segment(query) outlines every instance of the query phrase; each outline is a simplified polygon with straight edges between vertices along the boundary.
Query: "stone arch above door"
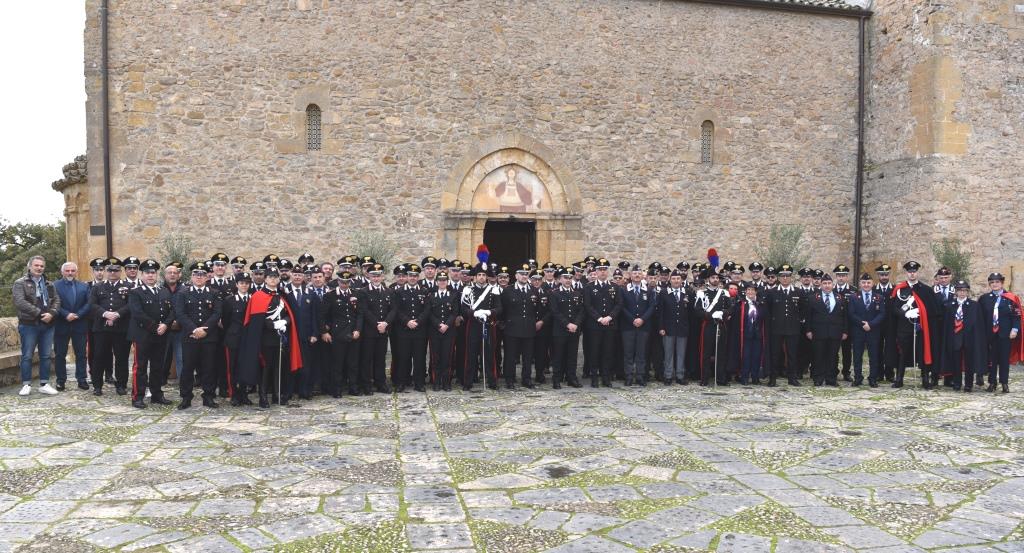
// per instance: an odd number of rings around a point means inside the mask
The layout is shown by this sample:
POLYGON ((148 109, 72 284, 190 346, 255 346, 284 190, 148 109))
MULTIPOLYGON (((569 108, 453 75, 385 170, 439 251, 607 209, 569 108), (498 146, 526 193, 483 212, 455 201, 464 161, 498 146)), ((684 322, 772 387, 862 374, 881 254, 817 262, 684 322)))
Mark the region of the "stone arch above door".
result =
POLYGON ((582 258, 583 240, 581 221, 582 199, 571 173, 546 146, 519 133, 503 133, 483 141, 465 155, 462 161, 454 168, 442 194, 441 202, 444 222, 439 241, 442 254, 471 260, 478 244, 482 242, 487 220, 527 220, 536 222, 537 258, 567 264, 582 258))

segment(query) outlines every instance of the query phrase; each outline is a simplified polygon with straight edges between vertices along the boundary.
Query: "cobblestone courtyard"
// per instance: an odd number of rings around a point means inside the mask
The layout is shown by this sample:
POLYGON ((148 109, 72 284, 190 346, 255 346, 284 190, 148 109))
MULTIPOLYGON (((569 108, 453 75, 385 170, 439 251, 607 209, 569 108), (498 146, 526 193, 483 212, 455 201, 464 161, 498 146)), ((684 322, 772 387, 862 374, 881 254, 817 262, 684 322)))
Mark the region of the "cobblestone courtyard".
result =
POLYGON ((928 392, 913 389, 705 388, 653 385, 646 388, 433 393, 318 400, 267 412, 251 408, 133 409, 124 397, 69 391, 55 397, 18 398, 13 387, 0 394, 0 551, 25 549, 56 553, 100 550, 192 552, 285 551, 648 551, 1024 551, 1024 398, 1019 394, 928 392))

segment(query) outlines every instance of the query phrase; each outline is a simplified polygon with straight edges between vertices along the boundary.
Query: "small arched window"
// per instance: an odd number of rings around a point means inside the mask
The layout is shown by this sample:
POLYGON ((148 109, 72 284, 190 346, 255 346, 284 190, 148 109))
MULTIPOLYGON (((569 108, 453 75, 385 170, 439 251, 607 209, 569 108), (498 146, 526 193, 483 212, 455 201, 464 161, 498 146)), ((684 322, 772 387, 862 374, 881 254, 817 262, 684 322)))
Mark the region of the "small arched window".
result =
POLYGON ((306 109, 307 151, 317 151, 321 150, 322 135, 321 126, 321 109, 315 104, 310 104, 306 109))
POLYGON ((701 163, 705 165, 711 165, 713 161, 714 145, 714 125, 712 121, 706 119, 701 126, 701 163))

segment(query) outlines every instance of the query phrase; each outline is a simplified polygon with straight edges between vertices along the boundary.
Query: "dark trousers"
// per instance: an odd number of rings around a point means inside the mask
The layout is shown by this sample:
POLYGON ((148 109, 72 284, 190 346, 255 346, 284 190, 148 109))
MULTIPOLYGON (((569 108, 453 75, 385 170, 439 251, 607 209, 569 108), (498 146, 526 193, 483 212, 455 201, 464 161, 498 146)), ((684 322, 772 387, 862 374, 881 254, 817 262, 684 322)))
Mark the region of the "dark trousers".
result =
POLYGON ((432 371, 431 378, 432 383, 444 386, 450 386, 452 378, 452 359, 455 347, 455 335, 458 329, 454 327, 450 327, 444 334, 435 329, 431 329, 429 339, 432 371))
POLYGON ((718 384, 727 384, 730 379, 727 362, 728 352, 727 332, 723 325, 718 331, 716 340, 716 322, 710 321, 703 325, 700 343, 700 379, 702 384, 706 384, 711 378, 715 378, 718 384))
MULTIPOLYGON (((263 360, 259 389, 260 396, 268 395, 279 396, 279 400, 288 400, 292 392, 292 380, 293 374, 290 370, 290 355, 289 346, 284 346, 277 344, 264 344, 260 347, 263 360)), ((204 385, 204 398, 207 397, 204 385)), ((189 366, 186 361, 185 366, 189 366)), ((190 373, 186 369, 186 374, 190 373)))
POLYGON ((755 336, 747 338, 745 335, 743 343, 743 354, 740 367, 739 379, 741 383, 747 383, 753 380, 758 380, 760 376, 762 357, 762 341, 761 336, 755 336))
POLYGON ((885 379, 890 380, 894 379, 895 369, 899 362, 898 345, 898 341, 895 330, 889 322, 883 322, 881 330, 879 334, 880 342, 879 350, 881 351, 882 375, 885 379))
MULTIPOLYGON (((653 375, 656 379, 658 374, 663 371, 664 366, 665 354, 664 344, 662 338, 658 332, 649 329, 646 351, 646 362, 643 368, 645 376, 645 378, 649 378, 653 375)), ((654 324, 648 323, 653 329, 654 324)))
MULTIPOLYGON (((522 374, 521 378, 524 385, 531 382, 531 367, 536 347, 536 337, 516 337, 505 334, 504 339, 504 346, 503 373, 506 383, 511 384, 515 381, 517 363, 522 359, 522 374)), ((543 378, 543 374, 538 367, 537 373, 538 379, 543 378)))
POLYGON ((87 333, 83 331, 75 332, 66 327, 62 329, 59 324, 55 327, 54 338, 54 347, 56 382, 61 385, 67 381, 67 357, 69 339, 75 355, 75 378, 80 383, 85 383, 87 376, 87 333))
POLYGON ((368 380, 372 377, 373 384, 380 391, 386 386, 387 380, 385 369, 385 361, 388 345, 388 334, 379 334, 375 328, 371 328, 362 337, 363 343, 361 349, 360 379, 368 380))
POLYGON ((545 326, 542 330, 538 332, 533 340, 533 364, 537 381, 544 381, 544 374, 550 370, 550 355, 551 333, 550 327, 545 326))
POLYGON ((593 360, 590 355, 593 332, 590 332, 581 327, 580 329, 581 333, 581 337, 584 355, 583 362, 583 369, 582 373, 584 377, 588 377, 593 376, 593 360))
POLYGON ((993 384, 997 382, 997 376, 999 384, 1008 384, 1009 366, 1009 358, 1011 346, 1011 340, 1007 337, 1001 337, 996 333, 986 331, 987 339, 987 364, 988 380, 989 384, 993 384))
POLYGON ((392 374, 392 380, 396 386, 407 386, 411 384, 420 387, 424 386, 426 371, 427 334, 424 330, 411 331, 400 328, 396 333, 394 354, 395 358, 394 366, 397 374, 392 374))
POLYGON ((786 335, 772 334, 770 337, 770 348, 772 356, 770 378, 775 378, 784 376, 788 379, 795 379, 799 377, 798 363, 799 357, 800 339, 800 335, 786 335))
POLYGON ((974 346, 969 345, 969 340, 963 340, 958 348, 952 349, 949 358, 951 365, 948 369, 948 372, 952 372, 951 382, 953 386, 969 388, 973 387, 976 372, 980 375, 979 367, 975 367, 975 355, 974 346))
POLYGON ((846 340, 841 340, 840 353, 843 378, 849 377, 851 373, 852 339, 849 335, 846 340))
POLYGON ((852 361, 854 373, 854 382, 860 382, 864 379, 862 370, 863 360, 863 352, 867 349, 869 361, 869 373, 868 378, 869 382, 876 382, 881 378, 882 374, 880 342, 880 333, 875 329, 867 334, 861 330, 854 330, 850 338, 852 345, 852 361))
POLYGON ((224 349, 226 358, 227 372, 229 382, 230 394, 233 398, 237 394, 245 395, 249 392, 246 386, 239 384, 238 363, 238 356, 239 350, 237 347, 233 348, 226 346, 224 349))
POLYGON ((685 377, 690 380, 697 380, 701 378, 701 366, 702 360, 700 355, 701 351, 700 345, 701 339, 701 331, 702 321, 691 318, 687 340, 686 362, 685 365, 687 373, 685 377))
MULTIPOLYGON (((214 359, 214 370, 217 393, 221 397, 229 397, 232 393, 230 384, 230 380, 228 375, 227 356, 223 354, 217 354, 214 359)), ((219 336, 216 342, 217 346, 215 351, 219 352, 224 352, 224 344, 223 337, 219 336)))
POLYGON ((811 371, 812 379, 816 384, 820 384, 824 383, 833 384, 837 382, 837 369, 836 360, 841 341, 839 338, 819 338, 815 337, 811 341, 814 358, 811 371))
POLYGON ((332 345, 324 342, 318 338, 317 342, 306 346, 306 355, 301 373, 300 393, 306 397, 311 397, 316 390, 325 391, 324 384, 332 356, 332 345))
POLYGON ((563 380, 570 383, 577 381, 577 360, 580 338, 580 332, 564 336, 552 336, 552 356, 553 382, 559 383, 563 380))
POLYGON ((163 392, 161 388, 167 376, 162 373, 164 367, 162 357, 166 348, 167 340, 166 336, 152 336, 143 341, 134 342, 135 354, 135 359, 132 371, 132 401, 143 399, 148 385, 152 398, 163 398, 163 392))
POLYGON ((797 356, 797 374, 798 378, 803 378, 807 372, 808 368, 812 366, 814 361, 813 347, 810 340, 804 335, 799 336, 799 342, 797 356))
POLYGON ((486 323, 487 334, 484 336, 484 326, 478 320, 474 319, 465 322, 465 354, 463 360, 463 386, 471 386, 478 371, 482 370, 488 385, 496 384, 499 376, 496 359, 494 339, 495 327, 493 323, 486 323))
POLYGON ((125 333, 115 332, 96 332, 94 340, 96 348, 96 367, 91 367, 92 383, 95 389, 101 389, 104 381, 104 374, 113 371, 117 388, 127 388, 129 373, 128 360, 132 343, 128 341, 125 333))
POLYGON ((914 335, 911 331, 906 333, 901 332, 897 334, 898 344, 899 360, 897 369, 904 369, 908 367, 916 366, 920 367, 922 375, 926 375, 928 371, 924 360, 923 351, 923 332, 918 331, 915 345, 914 335))
POLYGON ((182 347, 184 371, 179 381, 179 392, 181 398, 191 400, 194 396, 193 392, 194 384, 194 374, 198 372, 203 400, 212 399, 216 394, 215 360, 219 349, 216 341, 201 342, 187 337, 183 341, 182 347))
POLYGON ((334 396, 341 394, 343 386, 347 384, 349 394, 353 394, 357 391, 370 391, 371 383, 369 378, 363 378, 360 370, 359 357, 360 341, 348 341, 338 338, 332 337, 332 343, 328 345, 330 349, 330 358, 328 363, 322 367, 322 389, 324 393, 334 396))
POLYGON ((643 378, 646 365, 646 353, 649 334, 646 330, 641 330, 634 327, 630 324, 629 326, 624 326, 621 333, 623 350, 623 362, 624 374, 627 379, 632 379, 637 378, 638 372, 641 379, 643 378))
POLYGON ((591 337, 588 350, 586 354, 589 359, 592 380, 599 377, 606 383, 610 383, 613 367, 621 362, 624 357, 615 355, 616 350, 621 348, 622 342, 618 329, 614 326, 605 326, 598 324, 594 324, 587 327, 586 331, 591 337))
POLYGON ((624 360, 625 356, 623 340, 621 334, 621 328, 616 328, 612 337, 613 347, 613 353, 611 362, 610 377, 621 380, 625 378, 625 365, 624 360))
POLYGON ((453 325, 448 332, 452 333, 453 345, 453 351, 451 363, 451 371, 457 381, 461 381, 464 370, 464 363, 466 356, 466 326, 467 322, 464 322, 460 325, 453 325))

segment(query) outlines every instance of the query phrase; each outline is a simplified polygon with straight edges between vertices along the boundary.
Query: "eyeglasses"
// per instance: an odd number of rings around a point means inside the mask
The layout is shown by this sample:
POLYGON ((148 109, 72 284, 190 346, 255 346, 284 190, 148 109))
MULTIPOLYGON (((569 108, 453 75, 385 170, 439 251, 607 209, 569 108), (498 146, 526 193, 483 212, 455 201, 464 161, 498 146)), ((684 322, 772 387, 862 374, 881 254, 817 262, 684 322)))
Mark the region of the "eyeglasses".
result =
POLYGON ((222 267, 227 265, 227 263, 223 261, 213 261, 212 264, 213 266, 218 267, 222 267))

